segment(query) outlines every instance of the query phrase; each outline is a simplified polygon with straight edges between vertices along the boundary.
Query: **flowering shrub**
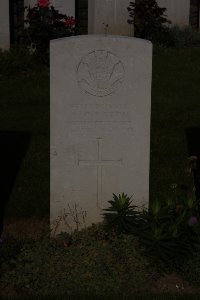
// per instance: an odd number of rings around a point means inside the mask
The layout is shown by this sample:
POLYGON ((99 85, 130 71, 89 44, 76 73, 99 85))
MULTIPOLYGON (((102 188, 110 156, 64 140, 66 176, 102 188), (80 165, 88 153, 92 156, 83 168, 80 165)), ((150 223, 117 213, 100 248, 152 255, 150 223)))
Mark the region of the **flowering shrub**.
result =
POLYGON ((155 201, 149 205, 149 210, 145 209, 141 212, 138 211, 137 206, 132 205, 129 197, 123 193, 123 194, 118 197, 113 193, 113 200, 109 201, 111 206, 107 209, 103 210, 107 212, 103 214, 105 227, 105 228, 110 230, 113 229, 119 233, 123 233, 136 234, 145 253, 157 259, 158 258, 169 266, 170 261, 174 266, 178 266, 181 262, 198 249, 200 240, 200 228, 198 208, 198 201, 189 195, 185 197, 183 195, 180 199, 171 197, 171 198, 161 202, 155 201))
POLYGON ((38 6, 41 7, 48 7, 49 5, 49 0, 38 0, 38 6))
POLYGON ((198 224, 198 220, 196 216, 191 216, 188 221, 188 225, 193 226, 193 225, 197 225, 198 224))
POLYGON ((30 48, 37 52, 45 61, 48 57, 49 51, 49 40, 53 39, 70 36, 75 34, 75 30, 76 20, 72 17, 62 14, 51 5, 49 0, 38 0, 36 5, 33 8, 27 7, 24 8, 27 9, 27 17, 25 21, 26 26, 23 32, 23 36, 22 38, 24 43, 30 48))

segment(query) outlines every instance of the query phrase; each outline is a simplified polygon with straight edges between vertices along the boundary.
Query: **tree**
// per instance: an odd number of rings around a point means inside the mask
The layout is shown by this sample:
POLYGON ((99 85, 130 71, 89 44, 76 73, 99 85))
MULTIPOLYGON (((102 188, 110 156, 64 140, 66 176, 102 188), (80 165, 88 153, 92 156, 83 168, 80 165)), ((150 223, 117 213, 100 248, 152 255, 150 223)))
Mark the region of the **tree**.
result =
POLYGON ((135 0, 135 2, 130 2, 130 6, 127 8, 129 12, 129 18, 128 23, 134 25, 135 36, 141 38, 147 39, 153 42, 162 42, 162 35, 170 32, 169 28, 165 25, 172 23, 166 18, 165 12, 167 8, 160 8, 155 0, 135 0))

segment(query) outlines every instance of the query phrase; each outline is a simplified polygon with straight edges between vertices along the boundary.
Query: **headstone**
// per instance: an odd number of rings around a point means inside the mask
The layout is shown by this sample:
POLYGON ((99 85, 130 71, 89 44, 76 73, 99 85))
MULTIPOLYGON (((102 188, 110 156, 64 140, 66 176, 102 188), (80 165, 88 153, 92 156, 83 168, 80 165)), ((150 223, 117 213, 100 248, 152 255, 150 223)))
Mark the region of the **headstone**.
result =
POLYGON ((190 3, 190 13, 189 20, 191 27, 195 29, 199 29, 200 27, 200 1, 198 0, 191 0, 190 3))
POLYGON ((69 1, 63 0, 53 0, 52 3, 54 5, 55 9, 59 10, 59 12, 67 15, 68 16, 75 16, 75 1, 73 0, 67 0, 69 1))
POLYGON ((128 0, 88 0, 88 34, 102 34, 130 36, 133 36, 134 34, 133 26, 131 26, 126 22, 129 18, 129 14, 127 8, 131 2, 128 0))
POLYGON ((149 190, 150 121, 151 91, 152 43, 141 39, 115 36, 87 35, 59 39, 51 41, 50 51, 51 73, 51 123, 50 127, 51 135, 51 226, 53 234, 90 225, 102 220, 102 209, 108 207, 108 201, 112 199, 112 193, 118 194, 125 193, 133 197, 135 205, 148 206, 149 190))
POLYGON ((10 45, 10 32, 9 15, 9 1, 7 0, 1 0, 0 3, 0 49, 7 50, 9 49, 10 45))
POLYGON ((165 13, 166 17, 172 22, 172 25, 185 26, 189 26, 190 5, 190 0, 157 0, 158 5, 167 9, 165 13))

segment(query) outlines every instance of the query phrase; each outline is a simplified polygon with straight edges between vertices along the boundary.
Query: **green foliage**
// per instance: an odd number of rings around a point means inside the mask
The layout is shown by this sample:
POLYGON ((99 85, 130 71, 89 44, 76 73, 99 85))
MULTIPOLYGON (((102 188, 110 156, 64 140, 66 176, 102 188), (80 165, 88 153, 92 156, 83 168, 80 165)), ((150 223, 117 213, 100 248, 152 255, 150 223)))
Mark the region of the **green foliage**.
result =
POLYGON ((42 239, 31 244, 25 241, 17 258, 13 260, 12 268, 3 273, 0 282, 0 288, 4 296, 8 294, 24 296, 35 295, 34 296, 50 294, 65 295, 65 299, 69 297, 87 294, 97 296, 104 298, 111 294, 121 299, 130 294, 145 292, 149 286, 151 281, 151 276, 147 259, 141 256, 138 250, 138 243, 134 236, 107 234, 102 227, 102 225, 93 225, 92 227, 76 233, 71 240, 71 244, 69 244, 69 238, 62 235, 57 240, 42 239))
POLYGON ((122 193, 123 194, 118 196, 114 194, 113 195, 113 200, 107 201, 112 205, 108 208, 102 210, 106 211, 103 215, 107 230, 108 229, 113 229, 121 233, 128 233, 133 231, 138 222, 137 221, 139 213, 135 210, 136 206, 132 205, 131 197, 128 197, 126 194, 122 193))
POLYGON ((130 6, 127 8, 129 12, 129 18, 128 23, 134 26, 134 30, 135 36, 140 38, 149 40, 160 44, 167 43, 171 43, 171 34, 169 28, 164 25, 171 23, 169 22, 163 13, 166 11, 166 8, 162 8, 158 6, 157 2, 154 0, 137 0, 134 2, 130 2, 130 6))
POLYGON ((177 26, 173 26, 171 29, 171 32, 173 36, 174 42, 173 41, 173 46, 177 48, 190 47, 193 45, 196 45, 200 43, 200 33, 189 26, 181 28, 177 26))
POLYGON ((187 262, 182 264, 179 271, 183 278, 189 282, 191 284, 198 287, 200 286, 200 246, 198 250, 198 251, 192 255, 190 255, 190 257, 187 261, 187 262))
POLYGON ((198 210, 198 202, 193 197, 183 197, 181 204, 179 199, 174 199, 174 201, 167 200, 163 202, 155 201, 150 205, 148 211, 146 208, 141 212, 136 211, 136 206, 131 205, 131 202, 129 197, 123 193, 117 197, 114 193, 113 196, 114 200, 109 201, 111 207, 104 210, 109 212, 104 214, 104 221, 108 229, 114 228, 118 232, 135 233, 138 237, 141 245, 144 251, 144 253, 162 261, 168 265, 170 263, 178 266, 181 262, 183 258, 187 259, 191 253, 195 252, 199 245, 200 229, 198 210))
POLYGON ((44 66, 41 66, 39 61, 36 55, 30 53, 25 47, 21 46, 14 46, 8 51, 1 51, 0 49, 0 80, 4 77, 12 77, 21 75, 30 76, 30 73, 35 74, 33 73, 40 72, 43 67, 44 70, 44 66))
POLYGON ((26 6, 27 12, 27 18, 25 21, 26 26, 19 35, 22 42, 23 43, 28 46, 31 51, 36 51, 43 60, 44 62, 48 62, 49 50, 49 40, 55 39, 63 37, 67 37, 75 34, 75 19, 64 14, 62 14, 52 6, 41 7, 37 4, 32 8, 26 6))
MULTIPOLYGON (((199 70, 197 66, 200 62, 200 52, 198 48, 190 49, 159 49, 159 53, 154 57, 152 119, 152 125, 151 180, 151 199, 158 198, 162 199, 163 195, 170 193, 170 186, 172 178, 177 182, 188 181, 185 170, 186 166, 183 161, 187 154, 185 144, 184 128, 191 126, 199 122, 200 97, 199 88, 199 70), (162 128, 160 124, 166 124, 162 128)), ((48 132, 45 119, 48 114, 48 86, 49 78, 38 70, 34 76, 30 75, 33 71, 34 63, 28 68, 30 56, 20 65, 20 61, 23 61, 23 55, 19 55, 13 53, 6 62, 3 71, 0 67, 1 80, 9 66, 9 77, 13 73, 15 77, 0 81, 1 89, 1 100, 3 109, 1 116, 2 127, 7 130, 28 128, 28 130, 33 131, 33 140, 25 164, 20 173, 15 189, 11 196, 12 201, 8 202, 7 216, 42 216, 49 211, 48 178, 49 159, 45 157, 50 144, 45 140, 48 132), (18 67, 20 67, 20 74, 26 70, 23 77, 16 76, 18 67), (21 193, 17 187, 22 187, 21 193), (38 156, 43 158, 38 161, 38 156)), ((88 244, 98 242, 101 248, 109 240, 111 244, 118 238, 113 233, 109 235, 95 227, 89 231, 85 238, 88 244)), ((16 286, 17 277, 20 273, 15 260, 14 270, 16 270, 14 279, 5 271, 1 269, 1 292, 7 293, 3 289, 5 275, 8 281, 8 287, 16 286)), ((195 281, 195 271, 198 276, 198 260, 191 261, 197 253, 191 252, 185 273, 189 271, 188 275, 195 281)), ((33 256, 32 267, 35 268, 34 257, 38 255, 43 257, 42 263, 49 264, 48 245, 46 250, 35 252, 38 244, 34 247, 29 245, 29 253, 33 256)), ((78 277, 78 266, 82 266, 82 251, 73 261, 72 267, 76 266, 75 273, 78 277)), ((9 244, 4 244, 4 257, 7 252, 9 257, 15 254, 15 242, 9 251, 9 244)), ((175 208, 175 201, 171 196, 167 201, 175 208)), ((51 278, 47 276, 46 280, 53 280, 54 276, 59 279, 51 270, 51 278)), ((116 285, 120 279, 115 275, 117 279, 112 278, 116 285)), ((184 196, 178 195, 179 205, 184 196)), ((78 247, 79 238, 74 236, 73 239, 77 241, 76 246, 78 247)), ((44 271, 39 278, 45 281, 44 271)), ((61 255, 58 263, 64 264, 61 255)), ((130 244, 131 250, 135 249, 134 245, 130 244)), ((155 257, 157 266, 159 260, 155 257)), ((7 56, 9 53, 1 53, 7 56)), ((72 253, 70 258, 74 259, 72 253)), ((177 210, 181 210, 180 206, 177 210)), ((48 267, 46 272, 48 275, 48 267)))
POLYGON ((163 261, 167 267, 172 266, 178 266, 182 263, 183 259, 187 259, 192 253, 196 251, 199 243, 200 229, 199 224, 191 226, 188 223, 190 217, 193 213, 195 211, 194 202, 189 198, 187 202, 182 204, 182 211, 177 211, 178 205, 173 203, 165 202, 162 204, 155 203, 149 206, 149 211, 143 211, 142 221, 140 225, 139 238, 141 244, 147 254, 163 261))
POLYGON ((49 68, 43 64, 39 63, 39 59, 34 55, 30 55, 27 50, 22 47, 18 47, 4 52, 0 52, 0 101, 2 109, 1 114, 1 130, 10 131, 25 131, 31 134, 31 140, 22 164, 18 173, 12 193, 6 209, 6 217, 14 218, 35 216, 40 218, 49 215, 49 135, 49 68))
POLYGON ((7 240, 1 245, 0 246, 0 266, 3 262, 7 261, 11 261, 9 260, 16 258, 17 256, 20 252, 21 246, 22 248, 22 243, 16 240, 17 239, 12 239, 12 240, 7 242, 7 240))

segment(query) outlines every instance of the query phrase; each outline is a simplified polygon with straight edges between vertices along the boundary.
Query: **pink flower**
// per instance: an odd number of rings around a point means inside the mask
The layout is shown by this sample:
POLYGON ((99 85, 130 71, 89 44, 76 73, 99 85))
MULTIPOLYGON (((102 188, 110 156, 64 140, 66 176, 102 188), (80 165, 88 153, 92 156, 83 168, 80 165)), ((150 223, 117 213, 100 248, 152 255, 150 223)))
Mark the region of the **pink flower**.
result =
POLYGON ((192 226, 193 225, 194 225, 198 224, 198 220, 197 217, 193 216, 189 218, 191 219, 188 220, 188 224, 192 226))
POLYGON ((38 6, 43 8, 48 7, 50 3, 49 4, 49 0, 38 0, 38 6))

